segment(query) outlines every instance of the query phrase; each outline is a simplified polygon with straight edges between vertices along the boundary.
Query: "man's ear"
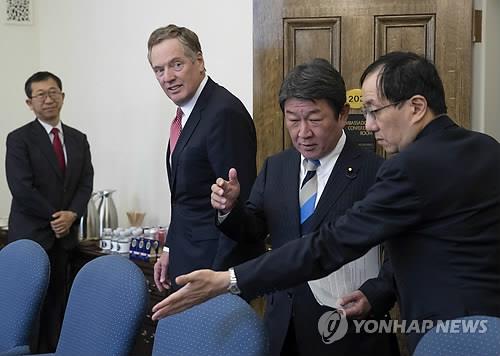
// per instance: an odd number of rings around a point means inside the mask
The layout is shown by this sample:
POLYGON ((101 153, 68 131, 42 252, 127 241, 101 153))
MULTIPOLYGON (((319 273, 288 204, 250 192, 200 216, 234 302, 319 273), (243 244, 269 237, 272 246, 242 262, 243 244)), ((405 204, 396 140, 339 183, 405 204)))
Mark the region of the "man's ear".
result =
POLYGON ((200 73, 202 73, 206 71, 204 60, 202 52, 198 52, 196 55, 196 59, 201 65, 200 69, 200 73))
POLYGON ((28 106, 31 111, 33 111, 32 101, 33 100, 29 98, 25 100, 26 105, 28 106))
POLYGON ((425 116, 428 110, 428 107, 426 99, 421 95, 413 95, 409 100, 411 108, 412 120, 413 123, 416 123, 422 120, 425 116))
POLYGON ((344 123, 344 125, 346 124, 348 119, 350 108, 349 104, 346 103, 341 109, 338 116, 338 121, 344 123))

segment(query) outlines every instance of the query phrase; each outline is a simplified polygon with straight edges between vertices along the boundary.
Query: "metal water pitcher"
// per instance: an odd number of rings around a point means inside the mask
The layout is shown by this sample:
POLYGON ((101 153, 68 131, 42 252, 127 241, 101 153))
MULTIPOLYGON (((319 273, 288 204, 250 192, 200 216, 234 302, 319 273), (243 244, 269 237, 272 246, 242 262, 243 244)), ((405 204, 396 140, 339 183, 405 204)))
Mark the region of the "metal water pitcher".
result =
POLYGON ((91 238, 97 238, 99 233, 98 228, 98 216, 96 208, 94 202, 94 197, 97 193, 92 193, 91 197, 87 205, 87 210, 85 214, 80 218, 80 222, 78 234, 79 239, 83 240, 91 238))
POLYGON ((103 237, 104 228, 110 228, 114 229, 118 227, 118 220, 116 208, 111 195, 117 190, 101 190, 97 192, 98 202, 97 215, 98 213, 99 237, 103 237))

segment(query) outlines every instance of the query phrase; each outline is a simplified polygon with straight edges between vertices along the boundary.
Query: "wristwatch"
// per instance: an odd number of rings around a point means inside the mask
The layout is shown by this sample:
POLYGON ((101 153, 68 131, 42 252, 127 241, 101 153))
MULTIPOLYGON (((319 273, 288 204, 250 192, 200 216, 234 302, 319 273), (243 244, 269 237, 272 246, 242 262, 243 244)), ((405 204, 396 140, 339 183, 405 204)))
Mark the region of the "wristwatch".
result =
POLYGON ((241 292, 237 284, 237 279, 233 268, 232 267, 228 270, 230 274, 230 283, 228 287, 228 291, 232 294, 239 295, 241 292))

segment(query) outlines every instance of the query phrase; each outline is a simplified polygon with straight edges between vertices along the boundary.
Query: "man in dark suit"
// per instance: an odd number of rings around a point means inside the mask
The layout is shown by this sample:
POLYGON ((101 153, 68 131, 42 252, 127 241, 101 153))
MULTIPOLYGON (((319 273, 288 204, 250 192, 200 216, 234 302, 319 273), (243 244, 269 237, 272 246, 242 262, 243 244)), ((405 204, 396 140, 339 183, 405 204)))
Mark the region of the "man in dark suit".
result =
MULTIPOLYGON (((367 68, 361 78, 366 128, 374 133, 377 141, 392 157, 382 164, 375 183, 364 198, 335 223, 324 224, 315 232, 299 240, 294 241, 259 258, 234 268, 236 281, 232 280, 230 272, 197 271, 178 278, 177 282, 186 286, 163 302, 164 315, 182 310, 209 297, 225 292, 230 284, 236 284, 246 296, 258 295, 267 291, 285 289, 309 279, 322 277, 361 255, 374 245, 386 241, 394 272, 402 319, 411 322, 446 320, 468 315, 485 315, 500 316, 500 171, 500 144, 491 137, 459 127, 447 116, 443 85, 434 65, 424 58, 412 53, 395 52, 384 55, 367 68)), ((411 352, 425 331, 421 328, 408 333, 409 348, 411 352)))
POLYGON ((71 251, 77 244, 78 218, 85 214, 93 186, 93 171, 89 146, 85 134, 62 123, 60 119, 60 113, 64 100, 61 80, 54 74, 47 72, 37 72, 26 81, 25 90, 27 97, 26 103, 36 116, 35 120, 11 132, 7 137, 6 168, 7 180, 12 196, 8 236, 9 242, 27 238, 40 243, 48 253, 51 265, 51 276, 45 304, 41 312, 38 352, 54 352, 58 339, 69 288, 69 270, 71 251))
MULTIPOLYGON (((343 132, 349 113, 349 107, 346 103, 346 91, 343 79, 327 60, 317 59, 292 69, 281 86, 279 98, 286 125, 294 147, 267 159, 253 187, 246 206, 238 199, 240 190, 236 170, 230 170, 228 182, 221 178, 212 187, 212 205, 222 214, 219 218, 220 228, 226 235, 240 241, 264 240, 269 233, 274 249, 315 230, 326 221, 334 221, 357 201, 363 198, 367 190, 375 181, 375 175, 383 160, 374 153, 359 149, 343 132), (307 219, 300 211, 299 199, 300 183, 307 176, 305 166, 309 160, 318 160, 320 164, 315 173, 317 177, 317 193, 314 212, 307 219)), ((318 322, 323 313, 335 310, 317 302, 307 282, 287 290, 273 293, 267 297, 265 320, 270 339, 271 355, 398 355, 396 338, 387 334, 355 334, 353 326, 347 335, 335 343, 326 344, 318 330, 318 322)), ((386 264, 386 279, 373 278, 355 287, 360 289, 346 297, 346 311, 351 317, 364 318, 373 315, 383 318, 395 302, 390 263, 386 264)), ((330 277, 343 283, 353 275, 366 272, 354 263, 330 277)), ((340 286, 335 292, 341 298, 342 294, 340 286)), ((378 269, 373 269, 370 274, 377 275, 378 269)), ((377 249, 371 252, 378 258, 377 249)))
POLYGON ((148 41, 148 59, 160 85, 168 97, 178 106, 176 117, 172 123, 166 161, 171 195, 171 220, 167 237, 167 247, 155 266, 155 282, 160 290, 169 287, 170 281, 174 281, 176 276, 201 268, 224 269, 258 255, 263 249, 263 243, 237 244, 222 234, 213 223, 215 214, 210 204, 210 186, 216 178, 227 173, 229 169, 234 166, 241 170, 242 198, 247 198, 256 174, 255 162, 256 144, 255 130, 252 119, 243 105, 237 98, 206 75, 204 60, 197 35, 187 28, 171 25, 154 30, 148 41))

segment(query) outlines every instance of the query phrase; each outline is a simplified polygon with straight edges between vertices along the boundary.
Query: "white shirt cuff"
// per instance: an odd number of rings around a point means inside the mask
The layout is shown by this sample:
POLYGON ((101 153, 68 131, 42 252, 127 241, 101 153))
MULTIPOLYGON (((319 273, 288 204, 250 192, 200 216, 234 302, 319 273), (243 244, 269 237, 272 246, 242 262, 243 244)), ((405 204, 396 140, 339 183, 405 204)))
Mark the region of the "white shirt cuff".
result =
POLYGON ((221 224, 223 223, 230 213, 231 212, 229 212, 225 214, 221 213, 222 212, 218 210, 218 216, 217 214, 218 223, 221 224))

